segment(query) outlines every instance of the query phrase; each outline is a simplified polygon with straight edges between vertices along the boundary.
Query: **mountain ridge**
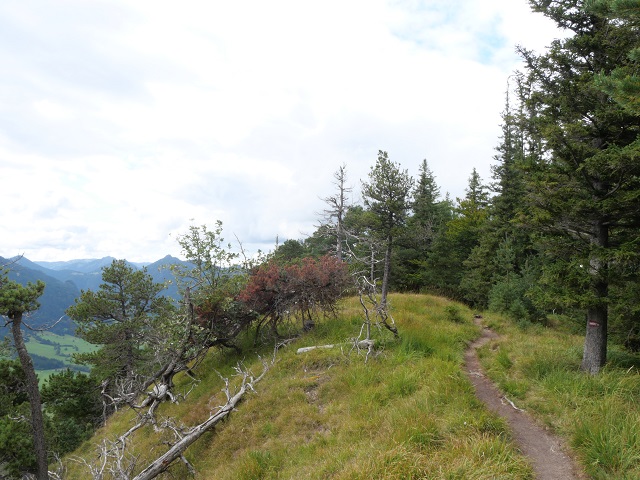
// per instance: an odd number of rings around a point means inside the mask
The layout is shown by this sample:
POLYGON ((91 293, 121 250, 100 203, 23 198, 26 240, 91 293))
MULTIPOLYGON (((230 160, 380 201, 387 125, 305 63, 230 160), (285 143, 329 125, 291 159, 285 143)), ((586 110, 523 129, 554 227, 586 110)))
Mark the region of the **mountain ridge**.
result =
MULTIPOLYGON (((99 259, 77 259, 68 261, 50 262, 35 262, 23 257, 17 257, 7 258, 0 256, 0 266, 5 266, 9 271, 8 275, 10 279, 22 284, 30 282, 34 283, 39 280, 43 281, 46 286, 43 294, 40 299, 40 309, 30 314, 31 327, 40 328, 59 322, 50 330, 58 334, 74 334, 76 326, 65 314, 66 309, 73 304, 83 290, 97 290, 102 282, 102 269, 111 264, 116 258, 110 256, 99 259)), ((166 256, 156 261, 140 267, 137 263, 126 262, 137 270, 145 268, 155 283, 165 283, 167 287, 162 294, 172 298, 178 298, 178 290, 172 271, 167 267, 173 264, 186 264, 188 263, 170 255, 166 256)), ((4 336, 6 328, 0 328, 0 336, 4 336)))

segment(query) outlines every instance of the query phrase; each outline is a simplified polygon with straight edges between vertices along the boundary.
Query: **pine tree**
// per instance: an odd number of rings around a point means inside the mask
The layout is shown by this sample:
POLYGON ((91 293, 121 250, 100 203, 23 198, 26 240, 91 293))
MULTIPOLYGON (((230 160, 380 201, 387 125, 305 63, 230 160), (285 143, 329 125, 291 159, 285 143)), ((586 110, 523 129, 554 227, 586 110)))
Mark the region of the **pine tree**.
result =
POLYGON ((165 288, 163 284, 154 283, 150 275, 144 270, 136 270, 124 260, 114 260, 110 266, 103 268, 102 278, 104 282, 97 291, 83 291, 75 303, 67 310, 67 314, 78 324, 78 335, 88 342, 100 346, 95 352, 73 355, 78 362, 93 365, 92 373, 102 380, 108 380, 113 390, 119 382, 119 394, 128 394, 135 391, 143 373, 148 373, 150 366, 146 362, 153 352, 149 351, 146 335, 152 331, 160 318, 169 308, 170 301, 158 294, 165 288))
POLYGON ((15 348, 25 377, 25 388, 29 401, 30 406, 33 446, 36 460, 37 476, 38 480, 48 480, 48 470, 47 447, 44 430, 44 420, 37 376, 30 356, 27 350, 22 331, 23 315, 39 309, 38 299, 42 294, 46 285, 40 280, 34 284, 30 283, 24 286, 8 279, 4 271, 0 271, 0 316, 5 317, 11 326, 11 331, 15 348))
POLYGON ((362 182, 362 188, 365 206, 375 215, 378 221, 378 226, 375 233, 383 240, 385 253, 382 285, 381 292, 381 306, 386 306, 390 278, 391 262, 391 255, 394 241, 400 233, 401 229, 405 224, 410 206, 409 200, 414 181, 405 169, 403 172, 398 164, 389 160, 387 152, 379 151, 376 163, 371 169, 368 183, 362 182))

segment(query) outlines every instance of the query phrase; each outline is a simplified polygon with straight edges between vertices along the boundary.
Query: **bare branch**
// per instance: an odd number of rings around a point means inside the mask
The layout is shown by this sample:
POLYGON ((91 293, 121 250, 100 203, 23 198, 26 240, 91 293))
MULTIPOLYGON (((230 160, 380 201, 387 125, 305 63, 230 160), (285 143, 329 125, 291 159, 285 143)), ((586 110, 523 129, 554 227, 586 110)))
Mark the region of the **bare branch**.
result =
POLYGON ((175 460, 183 458, 184 451, 204 434, 229 415, 234 409, 248 391, 254 391, 254 385, 262 379, 268 370, 268 365, 263 362, 264 368, 263 372, 255 379, 250 372, 240 365, 236 366, 236 370, 242 377, 242 383, 238 390, 233 394, 231 393, 228 378, 223 378, 226 387, 223 389, 228 401, 206 420, 197 426, 193 427, 166 452, 155 460, 139 473, 133 480, 150 480, 168 469, 175 460))

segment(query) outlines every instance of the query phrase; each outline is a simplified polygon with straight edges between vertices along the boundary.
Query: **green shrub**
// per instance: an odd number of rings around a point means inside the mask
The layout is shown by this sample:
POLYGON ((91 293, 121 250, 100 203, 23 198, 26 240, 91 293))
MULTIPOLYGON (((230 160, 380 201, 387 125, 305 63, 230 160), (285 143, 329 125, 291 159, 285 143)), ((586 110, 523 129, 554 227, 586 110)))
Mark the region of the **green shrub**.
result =
POLYGON ((451 304, 444 307, 445 314, 447 319, 448 320, 455 323, 464 323, 464 318, 462 314, 460 306, 455 304, 451 304))

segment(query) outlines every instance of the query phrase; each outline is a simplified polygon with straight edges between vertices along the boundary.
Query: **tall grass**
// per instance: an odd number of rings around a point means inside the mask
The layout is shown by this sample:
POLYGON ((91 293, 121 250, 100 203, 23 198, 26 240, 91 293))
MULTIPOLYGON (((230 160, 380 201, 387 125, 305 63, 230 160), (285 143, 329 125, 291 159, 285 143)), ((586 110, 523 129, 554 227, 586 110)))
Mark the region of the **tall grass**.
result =
POLYGON ((593 376, 580 372, 583 336, 569 333, 563 325, 547 328, 536 327, 518 328, 500 317, 492 316, 488 320, 502 332, 502 338, 488 345, 480 352, 483 363, 492 378, 525 409, 567 438, 588 474, 594 479, 640 479, 640 388, 640 358, 625 353, 614 345, 610 346, 609 363, 600 374, 593 376))
MULTIPOLYGON (((386 329, 374 330, 379 354, 368 359, 351 349, 350 338, 357 337, 363 318, 357 298, 345 300, 338 318, 322 321, 315 330, 279 352, 276 363, 256 389, 227 421, 201 439, 186 452, 186 458, 197 468, 197 479, 467 479, 532 479, 532 469, 511 443, 507 426, 501 419, 488 412, 475 397, 471 386, 461 368, 464 348, 479 332, 468 309, 457 306, 457 318, 453 321, 445 309, 451 302, 426 295, 393 295, 389 298, 401 338, 396 340, 386 329), (334 349, 319 349, 298 355, 294 352, 299 346, 338 344, 334 349)), ((185 403, 162 405, 159 415, 175 417, 191 426, 205 417, 213 406, 223 403, 221 381, 215 371, 228 375, 238 356, 214 353, 196 370, 201 382, 185 403)), ((137 432, 133 440, 140 468, 164 448, 150 429, 137 432)), ((125 430, 132 422, 132 413, 116 414, 93 441, 125 430)), ((188 472, 184 466, 177 464, 166 478, 187 478, 188 472)), ((76 466, 71 466, 68 478, 86 478, 85 473, 76 466)), ((91 448, 89 441, 77 454, 87 455, 91 448)), ((254 355, 248 353, 243 358, 248 366, 254 355)), ((268 355, 270 346, 261 353, 268 355)))

